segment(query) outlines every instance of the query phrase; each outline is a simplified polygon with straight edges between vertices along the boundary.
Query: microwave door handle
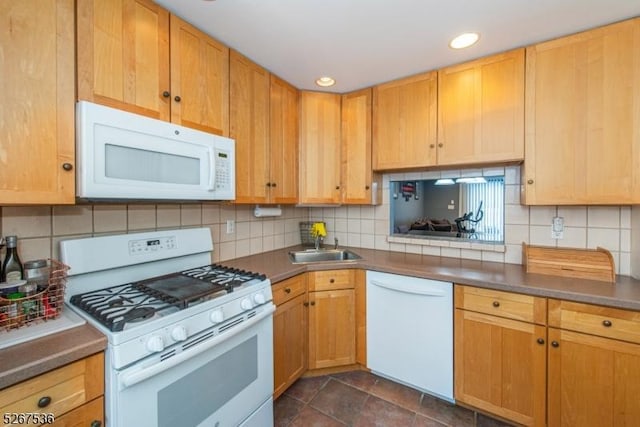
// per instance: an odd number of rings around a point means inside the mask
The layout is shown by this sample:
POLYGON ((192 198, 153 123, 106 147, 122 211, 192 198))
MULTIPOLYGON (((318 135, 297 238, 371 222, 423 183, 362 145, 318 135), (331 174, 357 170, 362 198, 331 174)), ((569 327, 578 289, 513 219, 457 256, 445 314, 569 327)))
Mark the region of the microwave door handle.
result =
POLYGON ((213 147, 210 147, 208 151, 209 155, 210 170, 209 171, 209 179, 208 186, 207 190, 211 192, 215 190, 215 177, 216 173, 215 168, 215 151, 213 147))

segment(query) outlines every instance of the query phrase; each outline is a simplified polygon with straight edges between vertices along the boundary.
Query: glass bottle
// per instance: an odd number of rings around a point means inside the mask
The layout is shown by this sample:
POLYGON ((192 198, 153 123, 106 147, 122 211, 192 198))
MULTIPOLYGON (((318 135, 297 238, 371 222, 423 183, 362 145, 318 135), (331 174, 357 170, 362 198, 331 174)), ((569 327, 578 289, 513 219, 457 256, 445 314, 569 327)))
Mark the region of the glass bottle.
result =
POLYGON ((23 279, 24 274, 23 267, 18 255, 17 248, 17 236, 6 236, 6 253, 2 268, 2 280, 8 282, 16 281, 23 279))

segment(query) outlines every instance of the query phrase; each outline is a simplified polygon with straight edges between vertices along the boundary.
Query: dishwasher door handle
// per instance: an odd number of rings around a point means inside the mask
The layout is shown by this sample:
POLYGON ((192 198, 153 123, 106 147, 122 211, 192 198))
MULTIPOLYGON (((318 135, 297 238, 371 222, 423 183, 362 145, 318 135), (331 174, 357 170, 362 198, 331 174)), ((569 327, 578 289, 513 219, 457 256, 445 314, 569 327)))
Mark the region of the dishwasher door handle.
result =
MULTIPOLYGON (((380 282, 375 280, 370 280, 369 283, 375 286, 395 291, 404 293, 424 296, 437 297, 443 297, 447 296, 447 292, 439 290, 424 286, 410 286, 387 283, 380 282), (424 289, 419 289, 422 287, 424 289)), ((450 284, 447 282, 442 282, 443 284, 448 285, 450 284)))

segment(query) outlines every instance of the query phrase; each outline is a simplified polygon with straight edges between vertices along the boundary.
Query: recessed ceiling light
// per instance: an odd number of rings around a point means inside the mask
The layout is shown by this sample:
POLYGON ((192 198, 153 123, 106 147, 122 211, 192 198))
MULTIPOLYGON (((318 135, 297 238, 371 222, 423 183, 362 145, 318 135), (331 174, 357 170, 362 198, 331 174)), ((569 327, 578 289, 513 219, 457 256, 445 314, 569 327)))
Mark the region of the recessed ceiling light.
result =
POLYGON ((479 34, 474 32, 470 32, 468 33, 463 33, 451 40, 449 46, 454 49, 460 49, 468 47, 476 43, 479 38, 479 34))
POLYGON ((325 76, 318 78, 315 83, 319 86, 323 87, 327 87, 332 86, 336 83, 334 79, 330 77, 326 76, 325 76))

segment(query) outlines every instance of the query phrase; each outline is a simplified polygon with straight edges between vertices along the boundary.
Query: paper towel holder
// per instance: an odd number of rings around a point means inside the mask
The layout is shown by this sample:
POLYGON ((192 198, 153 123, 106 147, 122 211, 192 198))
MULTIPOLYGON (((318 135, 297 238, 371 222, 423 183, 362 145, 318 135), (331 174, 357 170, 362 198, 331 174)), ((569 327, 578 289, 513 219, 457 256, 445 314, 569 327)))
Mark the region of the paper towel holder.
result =
POLYGON ((282 214, 282 210, 279 204, 275 207, 260 207, 260 205, 256 205, 255 209, 254 210, 254 216, 258 218, 262 217, 266 217, 281 216, 282 214))

